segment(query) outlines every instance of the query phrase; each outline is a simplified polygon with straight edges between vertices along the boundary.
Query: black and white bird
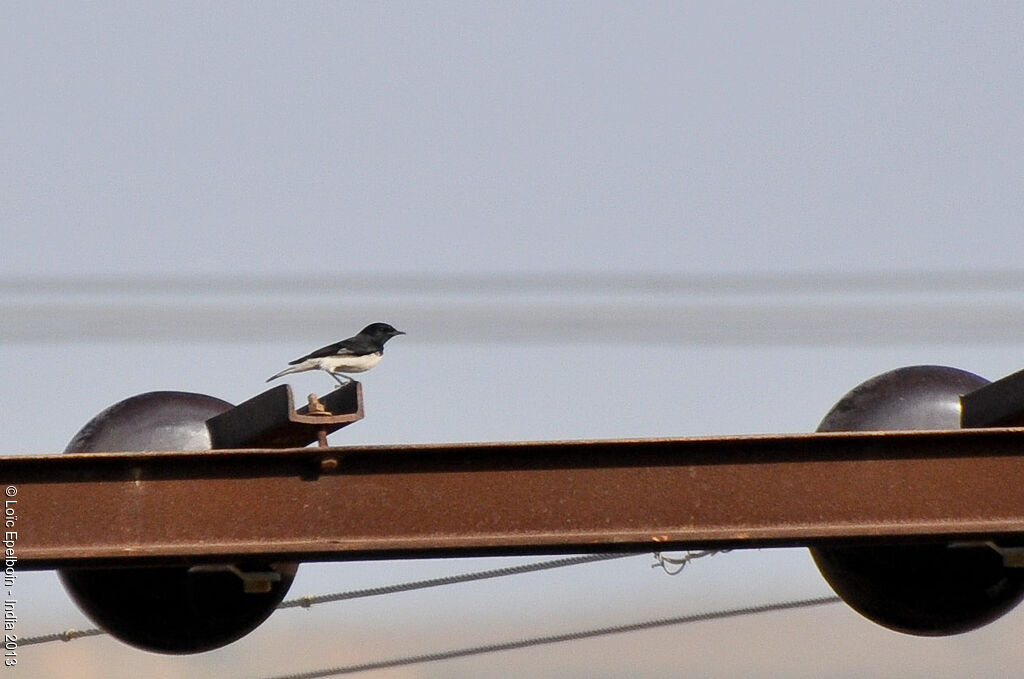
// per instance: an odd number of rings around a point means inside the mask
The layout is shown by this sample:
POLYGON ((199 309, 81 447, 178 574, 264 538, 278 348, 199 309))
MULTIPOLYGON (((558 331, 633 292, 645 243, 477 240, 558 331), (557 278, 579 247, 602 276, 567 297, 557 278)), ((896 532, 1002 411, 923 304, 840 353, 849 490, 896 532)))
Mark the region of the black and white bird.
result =
POLYGON ((289 374, 312 370, 323 370, 332 376, 341 386, 353 380, 346 375, 347 382, 342 382, 337 374, 365 372, 378 364, 382 358, 384 345, 392 337, 405 334, 386 323, 377 322, 367 326, 356 335, 333 344, 328 345, 290 362, 290 367, 268 378, 267 382, 289 374))

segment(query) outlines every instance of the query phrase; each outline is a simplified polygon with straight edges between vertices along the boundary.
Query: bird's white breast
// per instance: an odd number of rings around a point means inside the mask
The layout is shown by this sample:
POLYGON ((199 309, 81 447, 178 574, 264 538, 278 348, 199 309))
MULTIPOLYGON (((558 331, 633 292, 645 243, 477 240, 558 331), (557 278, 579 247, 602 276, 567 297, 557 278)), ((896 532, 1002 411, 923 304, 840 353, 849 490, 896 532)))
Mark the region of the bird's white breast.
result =
POLYGON ((382 352, 374 353, 360 356, 348 355, 331 356, 314 359, 318 362, 320 370, 327 370, 332 372, 349 373, 355 373, 364 372, 372 368, 378 364, 382 357, 382 352))

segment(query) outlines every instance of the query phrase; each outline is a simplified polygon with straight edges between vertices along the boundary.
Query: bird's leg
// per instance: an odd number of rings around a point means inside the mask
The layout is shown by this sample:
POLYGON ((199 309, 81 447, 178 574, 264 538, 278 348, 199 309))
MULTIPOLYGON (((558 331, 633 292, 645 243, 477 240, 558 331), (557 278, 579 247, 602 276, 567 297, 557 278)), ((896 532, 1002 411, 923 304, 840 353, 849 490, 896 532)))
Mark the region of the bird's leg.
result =
POLYGON ((346 381, 343 383, 336 373, 332 372, 328 372, 336 381, 340 387, 344 386, 352 381, 352 378, 345 376, 346 381))

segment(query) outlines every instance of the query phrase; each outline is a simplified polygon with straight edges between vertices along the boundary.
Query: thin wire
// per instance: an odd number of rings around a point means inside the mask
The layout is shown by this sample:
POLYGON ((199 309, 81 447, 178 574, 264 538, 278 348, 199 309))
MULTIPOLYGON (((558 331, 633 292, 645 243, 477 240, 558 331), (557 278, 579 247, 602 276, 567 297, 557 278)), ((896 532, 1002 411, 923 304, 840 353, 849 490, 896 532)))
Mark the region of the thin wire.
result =
POLYGON ((294 674, 276 676, 268 679, 313 679, 444 660, 565 642, 689 623, 702 622, 756 614, 812 607, 840 602, 836 595, 816 598, 783 602, 658 619, 643 622, 599 628, 563 634, 543 636, 514 641, 477 646, 441 652, 403 657, 294 674))
POLYGON ((316 604, 409 591, 508 576, 627 557, 635 554, 605 553, 566 558, 462 574, 374 588, 369 588, 317 596, 306 596, 282 602, 278 608, 309 607, 316 604))
MULTIPOLYGON (((308 608, 317 604, 396 593, 521 574, 602 561, 636 556, 635 554, 611 553, 595 554, 570 557, 514 566, 467 573, 451 576, 415 581, 387 586, 361 589, 316 596, 305 596, 284 601, 276 608, 280 609, 297 607, 308 608)), ((19 638, 19 646, 23 646, 60 641, 69 641, 80 638, 107 634, 97 627, 84 630, 70 629, 62 632, 19 638)))
POLYGON ((69 629, 62 632, 29 637, 23 637, 19 638, 18 643, 19 647, 56 641, 69 641, 80 638, 103 635, 107 632, 97 628, 91 628, 83 630, 69 629))

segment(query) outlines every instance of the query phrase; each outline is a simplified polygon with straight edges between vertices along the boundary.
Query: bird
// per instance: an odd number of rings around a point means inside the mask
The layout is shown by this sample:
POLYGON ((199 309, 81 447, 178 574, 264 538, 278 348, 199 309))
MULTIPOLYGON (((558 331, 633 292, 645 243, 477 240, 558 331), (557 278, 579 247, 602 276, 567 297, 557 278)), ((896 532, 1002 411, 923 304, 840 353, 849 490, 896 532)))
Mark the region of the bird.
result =
POLYGON ((351 382, 352 378, 345 375, 347 382, 342 382, 336 373, 358 373, 367 371, 377 365, 381 360, 385 343, 394 336, 407 334, 386 323, 377 322, 367 326, 356 335, 323 347, 290 362, 290 367, 268 378, 267 382, 289 374, 312 370, 323 370, 338 382, 339 387, 351 382))

